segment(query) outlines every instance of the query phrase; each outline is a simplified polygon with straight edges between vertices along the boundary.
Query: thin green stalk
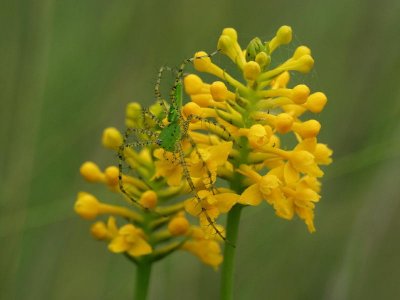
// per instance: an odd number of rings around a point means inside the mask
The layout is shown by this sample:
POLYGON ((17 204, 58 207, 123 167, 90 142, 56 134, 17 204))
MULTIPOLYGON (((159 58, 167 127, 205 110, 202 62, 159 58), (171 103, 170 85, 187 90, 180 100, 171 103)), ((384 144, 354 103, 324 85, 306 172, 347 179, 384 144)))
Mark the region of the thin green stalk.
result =
POLYGON ((134 299, 137 300, 146 300, 147 298, 149 287, 151 272, 152 262, 144 260, 137 263, 137 272, 136 277, 135 288, 134 299))
MULTIPOLYGON (((236 247, 225 243, 224 254, 224 260, 222 265, 221 284, 221 300, 232 300, 233 298, 234 267, 236 247)), ((239 225, 240 221, 241 211, 244 206, 237 203, 230 211, 228 214, 226 230, 227 233, 226 238, 231 244, 236 245, 238 234, 239 225)))

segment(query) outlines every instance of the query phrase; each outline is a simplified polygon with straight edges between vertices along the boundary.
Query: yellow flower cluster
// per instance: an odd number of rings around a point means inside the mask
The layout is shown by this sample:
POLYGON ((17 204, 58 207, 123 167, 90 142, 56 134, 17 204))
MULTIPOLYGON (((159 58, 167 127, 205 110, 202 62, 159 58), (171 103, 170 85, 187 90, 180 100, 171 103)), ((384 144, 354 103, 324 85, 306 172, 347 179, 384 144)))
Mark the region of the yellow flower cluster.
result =
POLYGON ((312 92, 304 83, 289 88, 290 72, 308 73, 314 62, 309 49, 304 46, 298 47, 290 58, 281 64, 276 64, 271 55, 279 46, 290 42, 292 33, 290 26, 282 26, 268 43, 255 37, 244 50, 239 44, 236 31, 231 28, 224 29, 218 41, 218 51, 229 58, 237 67, 243 79, 238 79, 214 63, 205 52, 197 52, 193 60, 195 70, 214 75, 220 79, 209 84, 204 82, 198 75, 192 74, 183 77, 184 88, 191 101, 178 108, 179 125, 182 136, 171 139, 169 145, 177 151, 171 152, 160 146, 160 133, 171 121, 168 110, 172 105, 163 100, 144 110, 137 102, 127 105, 126 118, 127 131, 122 135, 116 128, 105 128, 102 139, 103 145, 115 152, 119 158, 119 166, 111 166, 102 171, 94 162, 85 162, 80 169, 81 174, 88 182, 105 184, 112 192, 122 195, 127 205, 112 205, 101 202, 93 195, 83 192, 79 193, 75 205, 75 211, 82 217, 91 221, 102 216, 109 216, 104 220, 98 220, 91 228, 92 235, 97 239, 107 241, 109 250, 115 253, 124 253, 134 261, 146 260, 154 262, 179 249, 188 251, 196 256, 204 263, 216 268, 222 263, 221 244, 225 229, 215 221, 223 214, 227 214, 235 205, 259 205, 264 200, 272 206, 278 216, 290 220, 296 215, 303 219, 310 232, 314 231, 314 208, 320 197, 320 179, 324 174, 319 165, 330 164, 332 151, 325 145, 316 141, 322 125, 316 120, 303 118, 305 112, 320 113, 328 100, 322 92, 312 92), (199 219, 200 226, 193 225, 185 213, 199 219), (282 136, 292 136, 292 144, 282 142, 282 136))
MULTIPOLYGON (((302 116, 305 112, 320 113, 328 100, 322 92, 311 93, 310 88, 303 83, 289 88, 290 72, 294 71, 305 73, 310 71, 314 63, 310 49, 305 46, 298 47, 287 61, 273 67, 272 53, 281 45, 290 43, 292 35, 290 26, 282 26, 271 41, 263 43, 259 38, 254 38, 244 50, 239 44, 236 31, 231 28, 224 29, 218 41, 218 50, 231 59, 242 75, 243 80, 236 79, 225 70, 212 62, 211 58, 195 59, 194 66, 197 71, 212 74, 221 80, 207 84, 199 76, 192 74, 185 77, 185 92, 190 95, 192 102, 185 105, 184 110, 186 115, 195 114, 205 118, 211 118, 225 128, 234 143, 228 159, 217 171, 218 176, 227 180, 238 198, 234 197, 232 193, 204 197, 210 197, 212 205, 210 209, 216 211, 213 216, 217 217, 220 212, 227 212, 216 208, 224 202, 230 201, 228 211, 235 202, 246 205, 259 205, 263 199, 273 206, 278 216, 290 220, 297 214, 306 224, 310 232, 314 232, 314 204, 319 201, 320 183, 318 179, 324 174, 319 165, 330 164, 332 151, 324 144, 318 143, 317 138, 322 125, 316 120, 302 120, 302 116), (293 135, 297 144, 290 150, 286 150, 290 145, 282 145, 281 140, 283 135, 293 135)), ((201 137, 196 133, 192 137, 200 147, 218 147, 219 140, 201 137)), ((206 52, 197 52, 194 57, 206 57, 206 52)), ((189 213, 196 214, 189 208, 189 213)), ((214 151, 210 150, 212 156, 214 151)))

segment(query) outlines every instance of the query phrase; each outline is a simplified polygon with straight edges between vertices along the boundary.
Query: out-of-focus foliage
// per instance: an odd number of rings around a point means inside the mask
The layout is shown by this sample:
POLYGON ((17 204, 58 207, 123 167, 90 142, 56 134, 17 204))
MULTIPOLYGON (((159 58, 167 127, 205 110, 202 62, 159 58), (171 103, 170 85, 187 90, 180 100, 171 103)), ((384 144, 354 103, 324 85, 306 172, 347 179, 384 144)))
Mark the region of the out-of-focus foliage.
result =
MULTIPOLYGON (((392 0, 378 2, 372 1, 217 1, 60 1, 45 0, 41 1, 2 1, 0 12, 0 122, 1 144, 0 229, 0 299, 125 299, 131 297, 134 271, 120 256, 114 256, 89 237, 86 224, 75 215, 72 209, 76 191, 87 187, 78 174, 79 164, 90 158, 106 166, 117 160, 99 146, 103 128, 112 125, 122 128, 125 105, 131 101, 153 102, 153 90, 158 68, 164 63, 174 67, 201 47, 212 52, 222 28, 229 26, 237 28, 243 45, 255 35, 267 39, 281 23, 291 25, 296 33, 294 40, 311 48, 316 62, 316 69, 307 83, 315 90, 323 90, 328 95, 328 105, 319 118, 324 124, 320 137, 334 149, 335 162, 328 170, 323 182, 323 194, 316 213, 317 232, 311 236, 302 225, 277 219, 267 205, 245 211, 239 236, 235 299, 315 299, 391 299, 399 295, 400 259, 399 222, 400 204, 399 174, 400 164, 400 87, 397 74, 400 68, 399 35, 400 2, 392 0)), ((218 274, 206 268, 189 255, 179 254, 157 264, 153 274, 150 295, 152 299, 173 299, 177 297, 191 299, 218 298, 218 274)), ((288 48, 288 52, 281 51, 283 61, 294 48, 288 48)), ((97 194, 109 195, 100 188, 97 194)))

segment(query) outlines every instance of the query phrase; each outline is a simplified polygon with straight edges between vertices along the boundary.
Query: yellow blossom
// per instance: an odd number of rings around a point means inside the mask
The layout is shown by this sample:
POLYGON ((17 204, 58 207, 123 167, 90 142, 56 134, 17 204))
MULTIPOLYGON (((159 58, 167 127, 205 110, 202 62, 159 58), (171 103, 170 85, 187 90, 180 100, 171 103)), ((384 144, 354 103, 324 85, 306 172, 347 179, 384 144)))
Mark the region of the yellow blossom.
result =
POLYGON ((159 159, 155 163, 156 169, 157 171, 154 176, 156 178, 160 176, 165 178, 169 186, 180 186, 183 173, 182 166, 175 160, 177 159, 171 152, 167 152, 163 149, 159 148, 154 151, 154 156, 159 159))
POLYGON ((215 240, 207 238, 202 230, 194 228, 192 233, 193 239, 189 240, 183 244, 182 249, 186 250, 197 256, 204 263, 213 267, 216 271, 221 263, 222 263, 223 259, 221 252, 221 248, 219 243, 215 240))
POLYGON ((148 242, 144 238, 145 236, 142 230, 137 228, 131 224, 126 224, 119 229, 116 237, 114 237, 109 245, 109 250, 115 253, 127 252, 131 256, 136 257, 146 255, 152 253, 152 248, 148 242))
POLYGON ((116 220, 114 217, 110 216, 106 224, 104 222, 100 221, 95 222, 91 227, 91 232, 93 236, 97 239, 102 240, 110 240, 118 234, 118 229, 116 224, 116 220))
POLYGON ((198 203, 198 199, 194 198, 190 199, 185 202, 185 208, 187 212, 194 216, 198 216, 200 219, 200 224, 204 224, 207 228, 210 220, 208 220, 206 216, 210 217, 214 221, 222 213, 228 212, 237 201, 239 197, 238 195, 234 193, 226 192, 215 194, 207 190, 202 190, 197 193, 201 203, 198 203), (203 210, 207 211, 207 215, 203 211, 203 210))

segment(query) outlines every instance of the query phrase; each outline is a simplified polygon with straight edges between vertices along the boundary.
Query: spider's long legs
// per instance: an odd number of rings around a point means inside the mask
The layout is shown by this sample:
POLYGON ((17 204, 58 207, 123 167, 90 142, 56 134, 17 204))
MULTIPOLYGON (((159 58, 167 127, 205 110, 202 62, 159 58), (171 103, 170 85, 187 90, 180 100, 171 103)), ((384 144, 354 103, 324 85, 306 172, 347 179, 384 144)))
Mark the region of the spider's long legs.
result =
POLYGON ((183 75, 184 73, 184 69, 187 64, 194 61, 196 59, 210 58, 219 52, 219 50, 217 50, 213 52, 213 53, 202 56, 198 56, 185 59, 181 64, 177 72, 177 75, 173 86, 170 92, 170 100, 172 104, 172 105, 176 106, 177 105, 175 101, 176 101, 175 96, 176 90, 180 82, 182 82, 183 75))
POLYGON ((186 162, 184 158, 184 153, 182 147, 182 146, 179 142, 177 145, 178 157, 183 170, 184 175, 187 181, 189 186, 195 197, 198 203, 201 207, 201 212, 205 217, 209 224, 213 229, 217 235, 225 241, 228 242, 223 234, 217 227, 214 220, 211 218, 206 209, 202 205, 202 200, 198 194, 196 190, 196 188, 190 175, 186 162))
POLYGON ((131 202, 145 210, 149 210, 141 204, 137 198, 127 191, 123 183, 123 163, 125 162, 125 158, 124 151, 126 147, 142 147, 150 144, 154 144, 155 142, 154 140, 140 141, 128 142, 129 136, 132 134, 146 134, 151 137, 156 138, 157 134, 153 132, 146 129, 136 128, 127 128, 123 136, 123 141, 118 150, 118 171, 119 169, 118 178, 118 185, 120 190, 131 202))

